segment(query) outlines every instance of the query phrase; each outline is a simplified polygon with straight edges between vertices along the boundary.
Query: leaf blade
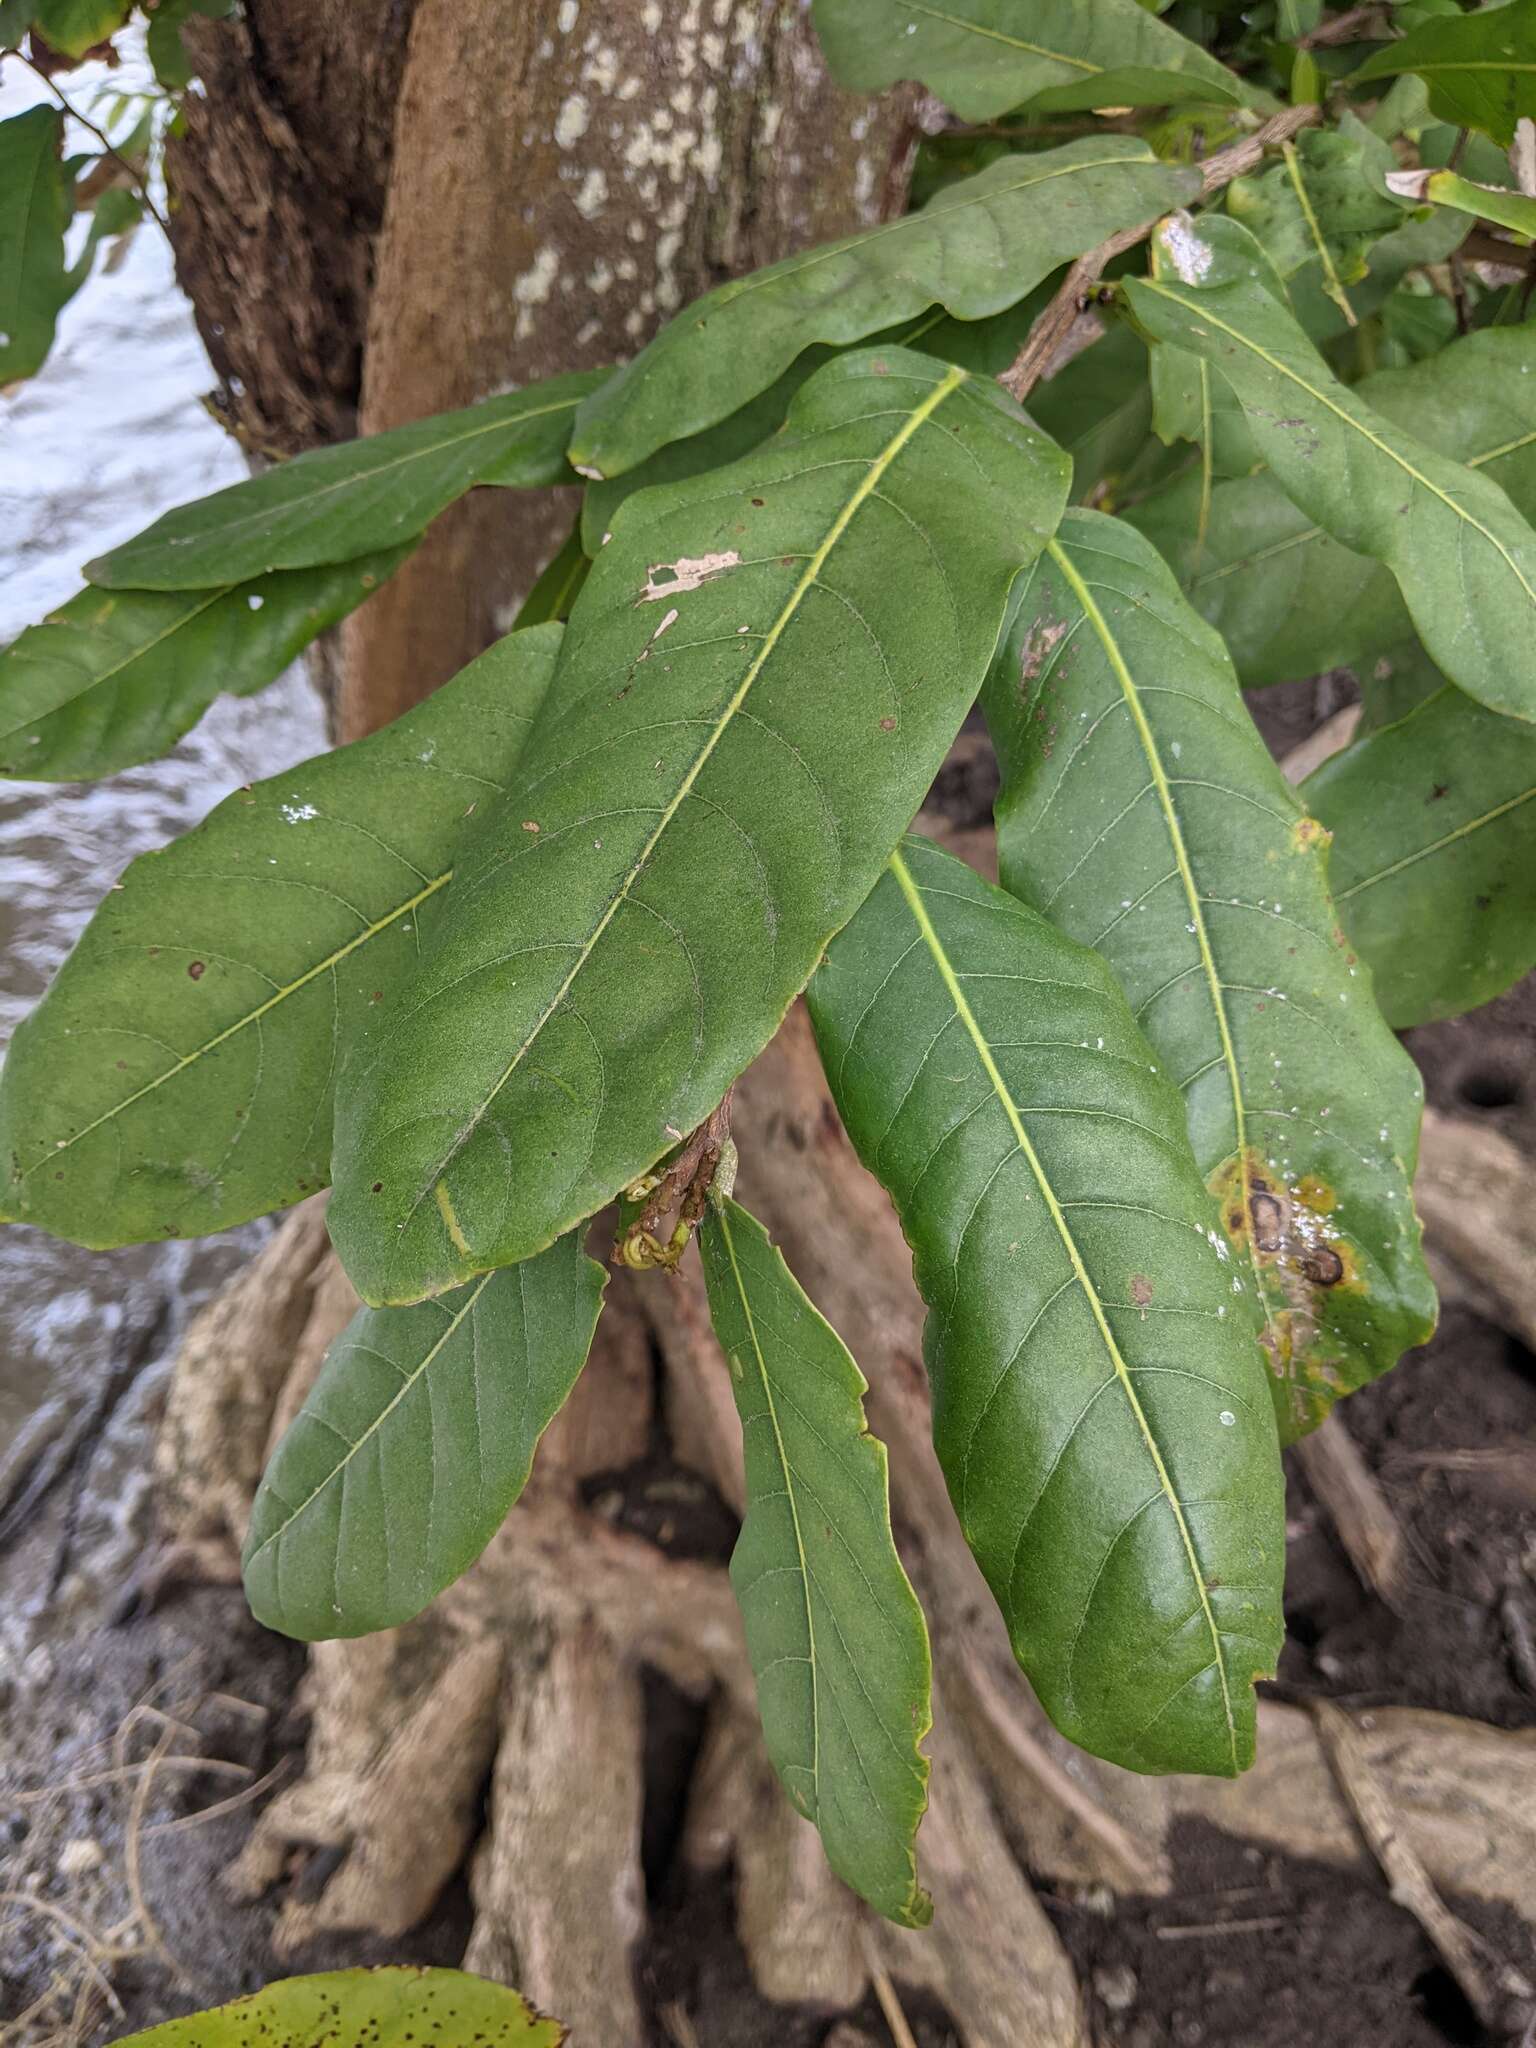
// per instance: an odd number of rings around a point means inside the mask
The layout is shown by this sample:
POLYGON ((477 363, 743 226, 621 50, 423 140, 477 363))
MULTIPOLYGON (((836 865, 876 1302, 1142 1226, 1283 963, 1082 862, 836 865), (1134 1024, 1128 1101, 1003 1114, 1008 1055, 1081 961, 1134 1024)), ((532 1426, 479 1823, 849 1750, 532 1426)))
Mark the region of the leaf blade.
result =
POLYGON ((614 477, 652 455, 663 443, 692 435, 727 417, 773 383, 812 344, 855 344, 936 304, 963 322, 994 315, 1023 298, 1052 271, 1122 227, 1138 224, 1199 190, 1198 172, 1159 164, 1146 144, 1129 137, 1097 137, 1029 157, 1009 157, 940 193, 922 211, 784 261, 709 293, 662 329, 637 357, 582 406, 571 445, 571 461, 587 476, 614 477))
POLYGON ((167 512, 142 533, 85 566, 86 577, 101 588, 175 591, 223 585, 280 569, 310 568, 344 561, 418 535, 446 505, 476 484, 536 487, 571 482, 564 452, 578 404, 608 373, 573 372, 448 413, 303 454, 212 495, 167 512))
POLYGON ((801 389, 786 433, 730 469, 641 494, 624 505, 577 604, 553 690, 510 790, 480 825, 404 1018, 379 1030, 351 1063, 339 1101, 334 1239, 364 1300, 410 1301, 537 1250, 628 1185, 706 1114, 770 1036, 831 935, 857 905, 926 790, 990 656, 1013 579, 1060 516, 1069 465, 998 391, 929 359, 888 351, 829 363, 801 389))
POLYGON ((1536 0, 1511 0, 1511 4, 1421 21, 1407 36, 1372 54, 1351 76, 1351 85, 1412 71, 1429 85, 1431 109, 1440 117, 1458 127, 1482 129, 1507 149, 1520 117, 1536 115, 1536 0))
POLYGON ((1057 1726, 1081 1746, 1132 1769, 1236 1773, 1252 1757, 1253 1680, 1278 1654, 1282 1508, 1274 1429, 1247 1296, 1230 1288, 1174 1091, 1159 1075, 1106 966, 1092 954, 939 849, 909 837, 865 905, 833 944, 808 998, 832 1093, 860 1156, 894 1197, 929 1314, 923 1343, 934 1390, 936 1444, 961 1524, 1007 1620, 1015 1652, 1057 1726), (1177 1368, 1162 1355, 1168 1317, 1181 1332, 1177 1368), (1114 1138, 1080 1140, 1075 1119, 1114 1138))
POLYGON ((1309 806, 1334 836, 1332 868, 1341 921, 1371 969, 1383 1014, 1396 1030, 1460 1014, 1501 995, 1536 963, 1536 737, 1522 725, 1489 712, 1446 685, 1398 719, 1365 735, 1315 771, 1302 788, 1309 806))
POLYGON ((1303 812, 1248 718, 1222 644, 1193 614, 1149 542, 1104 514, 1073 511, 1029 578, 1006 652, 989 679, 984 701, 1004 774, 997 814, 1003 884, 1109 960, 1156 1052, 1185 1095, 1194 1155, 1264 1316, 1263 1340, 1283 1439, 1317 1425, 1335 1397, 1384 1371, 1433 1328, 1434 1295, 1420 1257, 1410 1194, 1422 1090, 1414 1067, 1381 1020, 1339 928, 1323 870, 1327 837, 1303 812))
POLYGON ((1160 229, 1153 242, 1173 274, 1125 281, 1134 311, 1151 333, 1210 360, 1237 392, 1260 451, 1292 502, 1347 547, 1383 562, 1395 575, 1423 644, 1450 679, 1490 708, 1536 720, 1536 682, 1528 652, 1536 626, 1536 535, 1495 483, 1444 458, 1372 411, 1333 377, 1292 316, 1255 273, 1256 246, 1235 221, 1201 222, 1202 240, 1180 224, 1160 229))
POLYGON ((416 960, 419 918, 432 915, 448 878, 465 807, 495 793, 514 759, 553 669, 560 631, 547 627, 504 641, 385 732, 228 797, 197 830, 134 862, 95 916, 39 1006, 19 1026, 0 1074, 0 1213, 94 1247, 213 1232, 302 1198, 328 1179, 334 1063, 361 1016, 394 996, 416 960), (332 883, 347 874, 345 897, 332 883))
POLYGON ((885 1450, 863 1421, 865 1382, 848 1350, 806 1297, 760 1222, 727 1197, 713 1203, 699 1234, 712 1322, 728 1360, 746 1448, 747 1510, 730 1569, 746 1628, 770 1757, 795 1807, 819 1828, 831 1867, 861 1896, 904 1927, 927 1925, 933 1908, 917 1881, 915 1836, 927 1803, 928 1763, 919 1746, 931 1727, 931 1668, 926 1625, 891 1535, 885 1450), (786 1601, 778 1582, 788 1578, 796 1590, 786 1601), (806 1720, 811 1727, 809 1761, 803 1756, 806 1720))
POLYGON ((537 2016, 514 1990, 448 1968, 385 1967, 349 1969, 281 1980, 252 1995, 214 2009, 167 2022, 127 2038, 120 2048, 244 2048, 254 2038, 300 2042, 324 2039, 342 2048, 400 2048, 449 2026, 487 2048, 559 2048, 566 2035, 558 2022, 537 2016))
POLYGON ((70 295, 64 239, 72 214, 72 187, 62 159, 62 117, 59 110, 42 105, 0 122, 0 385, 33 375, 41 366, 52 344, 58 312, 70 295))
POLYGON ((306 1642, 351 1637, 404 1625, 469 1567, 494 1535, 527 1483, 538 1441, 568 1397, 585 1363, 608 1279, 572 1232, 531 1261, 487 1275, 451 1295, 404 1310, 361 1310, 329 1348, 315 1386, 269 1461, 254 1503, 241 1564, 248 1603, 263 1625, 306 1642))

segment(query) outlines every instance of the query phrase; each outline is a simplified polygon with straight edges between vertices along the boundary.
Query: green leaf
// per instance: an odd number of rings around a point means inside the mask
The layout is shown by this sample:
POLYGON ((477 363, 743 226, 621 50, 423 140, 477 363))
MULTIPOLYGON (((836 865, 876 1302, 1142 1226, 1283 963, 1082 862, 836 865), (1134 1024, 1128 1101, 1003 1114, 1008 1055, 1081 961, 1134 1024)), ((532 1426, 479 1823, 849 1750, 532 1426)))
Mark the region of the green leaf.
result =
POLYGON ((443 1297, 407 1309, 361 1310, 328 1350, 315 1386, 269 1462, 254 1504, 243 1554, 244 1585, 253 1614, 268 1628, 307 1641, 357 1636, 405 1624, 474 1563, 526 1485, 538 1441, 571 1392, 588 1355, 606 1283, 605 1270, 582 1252, 580 1232, 571 1232, 533 1259, 482 1277, 443 1297))
POLYGON ((257 2041, 265 2048, 342 2048, 401 2048, 427 2040, 476 2044, 476 2048, 560 2048, 566 2033, 558 2022, 538 2017, 515 1991, 452 1969, 400 1967, 344 1970, 282 1980, 249 1997, 127 2037, 120 2048, 249 2048, 257 2041))
MULTIPOLYGON (((1127 516, 1170 560, 1201 615, 1223 635, 1244 686, 1267 684, 1368 660, 1412 635, 1408 609, 1390 572, 1365 555, 1351 552, 1288 498, 1274 477, 1266 474, 1216 485, 1204 558, 1192 563, 1197 493, 1187 480, 1150 498, 1127 516)), ((1432 448, 1495 481, 1526 518, 1536 517, 1536 324, 1472 334, 1415 366, 1377 373, 1356 387, 1356 396, 1385 419, 1409 430, 1432 448)))
POLYGON ((437 910, 465 814, 500 792, 553 669, 559 629, 545 628, 503 640, 415 710, 377 735, 229 796, 195 832, 133 862, 98 911, 42 1002, 18 1028, 0 1077, 0 1214, 93 1247, 214 1232, 299 1199, 329 1179, 332 1092, 338 1062, 362 1015, 395 1004, 437 910))
POLYGON ((1284 147, 1282 162, 1258 176, 1234 181, 1226 193, 1226 211, 1254 234, 1287 285, 1303 280, 1321 287, 1353 326, 1357 317, 1344 289, 1366 275, 1369 250, 1380 237, 1404 223, 1404 208, 1382 190, 1384 177, 1396 168, 1391 149, 1357 121, 1349 133, 1320 129, 1305 131, 1284 147))
POLYGON ((1536 235, 1536 199, 1503 186, 1475 182, 1450 170, 1419 170, 1391 173, 1387 183, 1403 197, 1450 208, 1504 226, 1527 240, 1536 235))
POLYGON ((116 33, 131 12, 132 0, 36 0, 32 12, 34 26, 52 49, 70 57, 78 58, 116 33))
POLYGON ((1027 101, 1037 110, 1078 110, 1116 105, 1161 106, 1186 101, 1241 103, 1246 97, 1241 81, 1214 59, 1131 0, 1034 0, 1025 11, 1012 0, 951 0, 944 6, 895 0, 816 0, 814 19, 829 67, 845 86, 873 93, 904 80, 918 79, 966 121, 988 121, 1027 101))
POLYGON ((768 1752, 795 1808, 818 1827, 833 1871, 875 1908, 904 1927, 925 1926, 933 1907, 917 1881, 915 1837, 927 1803, 928 1761, 919 1747, 932 1726, 930 1651, 924 1618, 895 1547, 891 1528, 885 1448, 866 1428, 862 1399, 868 1385, 841 1340, 808 1299, 759 1221, 730 1199, 716 1199, 699 1234, 712 1323, 726 1357, 743 1428, 747 1492, 745 1519, 731 1561, 731 1578, 743 1614, 768 1752))
POLYGON ((339 1097, 333 1235, 360 1294, 374 1303, 410 1301, 536 1251, 630 1183, 705 1115, 769 1038, 830 937, 864 897, 925 792, 986 671, 1015 577, 1056 527, 1069 465, 996 387, 917 355, 889 350, 839 357, 801 388, 785 432, 729 469, 636 495, 623 506, 575 609, 551 693, 511 787, 468 840, 445 920, 398 1017, 384 1018, 350 1065, 339 1097))
POLYGON ((192 81, 193 67, 183 41, 182 30, 195 17, 223 19, 233 12, 234 0, 159 0, 146 31, 146 49, 158 83, 169 92, 182 92, 192 81))
POLYGON ((1222 642, 1193 613, 1151 545, 1126 525, 1094 512, 1073 512, 1028 579, 1008 645, 984 698, 1005 779, 996 814, 1004 885, 1109 961, 1164 1069, 1184 1093, 1194 1154, 1264 1319, 1263 1339, 1283 1438, 1316 1426, 1337 1397, 1376 1376, 1433 1329, 1434 1295, 1421 1259, 1411 1194, 1422 1092, 1417 1071, 1372 1004, 1370 983, 1340 931, 1325 877, 1326 834, 1305 815, 1245 712, 1222 642))
POLYGON ((323 569, 282 571, 233 586, 174 593, 86 588, 0 653, 0 775, 35 781, 71 781, 97 778, 164 755, 224 691, 249 696, 271 684, 316 637, 355 609, 404 560, 408 547, 323 569))
POLYGON ((0 51, 17 48, 26 35, 36 10, 37 0, 0 0, 0 51))
POLYGON ((1517 119, 1536 115, 1536 0, 1510 0, 1510 4, 1486 7, 1423 22, 1402 39, 1378 51, 1350 76, 1350 87, 1405 72, 1417 73, 1429 87, 1431 109, 1442 119, 1457 126, 1482 130, 1506 147, 1512 143, 1517 119))
POLYGON ((1030 416, 1073 458, 1073 497, 1080 500, 1103 482, 1117 478, 1142 451, 1151 427, 1151 392, 1148 375, 1148 350, 1130 323, 1119 322, 1104 337, 1036 388, 1030 397, 1030 416))
POLYGON ((541 573, 519 609, 513 629, 525 629, 532 626, 566 621, 590 570, 590 562, 584 550, 579 522, 541 573))
POLYGON ((564 374, 464 409, 298 456, 245 481, 168 512, 133 539, 86 566, 86 577, 105 588, 185 590, 237 582, 274 569, 294 569, 340 562, 418 535, 443 508, 476 484, 536 487, 571 482, 564 452, 576 406, 608 373, 599 371, 564 374))
POLYGON ((1402 431, 1336 380, 1288 310, 1266 288, 1253 238, 1230 220, 1205 218, 1196 229, 1175 220, 1161 227, 1153 239, 1162 275, 1124 281, 1135 315, 1157 340, 1170 341, 1208 359, 1232 385, 1244 407, 1258 448, 1292 503, 1345 546, 1384 563, 1396 577, 1423 644, 1449 678, 1489 707, 1536 720, 1536 668, 1530 653, 1536 633, 1536 535, 1494 481, 1436 453, 1415 435, 1402 431))
POLYGON ((52 344, 58 312, 71 294, 65 266, 64 237, 73 213, 72 185, 60 151, 62 114, 56 109, 40 105, 0 123, 0 385, 30 376, 40 368, 52 344))
POLYGON ((1379 1002, 1389 1023, 1400 1029, 1469 1011, 1505 992, 1536 963, 1536 736, 1525 726, 1490 713, 1444 684, 1395 723, 1379 728, 1328 761, 1303 786, 1309 808, 1335 835, 1331 867, 1340 916, 1351 940, 1372 969, 1379 1002))
POLYGON ((940 194, 921 212, 801 254, 717 288, 681 313, 580 409, 570 457, 583 474, 609 477, 634 467, 664 443, 696 433, 731 414, 775 381, 809 345, 854 343, 937 304, 961 321, 975 321, 1020 301, 1051 272, 1121 228, 1132 226, 1199 191, 1199 172, 1158 163, 1145 143, 1136 138, 1108 135, 1084 138, 1049 152, 1008 157, 940 194))
POLYGON ((917 1284, 929 1310, 924 1349, 933 1386, 935 1440, 959 1519, 1007 1621, 1016 1655, 1057 1726, 1082 1747, 1134 1770, 1236 1774, 1253 1756, 1254 1676, 1272 1672, 1280 1644, 1284 1493, 1250 1290, 1232 1271, 1185 1137, 1183 1112, 1102 960, 948 855, 911 838, 829 953, 809 992, 812 1018, 833 1093, 860 1157, 891 1193, 913 1251, 917 1284))

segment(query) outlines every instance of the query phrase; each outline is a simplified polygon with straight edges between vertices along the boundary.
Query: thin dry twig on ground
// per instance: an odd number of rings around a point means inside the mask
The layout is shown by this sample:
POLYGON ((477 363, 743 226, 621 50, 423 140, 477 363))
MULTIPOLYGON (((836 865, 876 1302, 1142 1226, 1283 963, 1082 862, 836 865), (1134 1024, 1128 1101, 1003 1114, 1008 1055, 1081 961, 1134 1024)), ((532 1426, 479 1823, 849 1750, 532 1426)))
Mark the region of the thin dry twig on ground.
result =
POLYGON ((1328 1515, 1341 1544, 1362 1583, 1396 1613, 1401 1610, 1409 1579, 1409 1554, 1405 1532, 1376 1477, 1357 1447, 1337 1409, 1316 1431, 1301 1440, 1295 1449, 1310 1487, 1328 1515))
MULTIPOLYGON (((1158 216, 1139 225, 1120 231, 1074 262, 1059 289, 1034 325, 1014 363, 997 380, 1022 404, 1033 388, 1052 367, 1109 262, 1150 237, 1158 216)), ((1248 137, 1220 149, 1199 164, 1207 197, 1257 166, 1267 149, 1282 145, 1303 128, 1320 119, 1321 109, 1309 104, 1282 110, 1248 137)))
POLYGON ((867 1929, 861 1928, 861 1945, 872 1988, 892 2037, 894 2048, 918 2048, 918 2044, 904 2013, 893 1982, 869 1939, 867 1929))

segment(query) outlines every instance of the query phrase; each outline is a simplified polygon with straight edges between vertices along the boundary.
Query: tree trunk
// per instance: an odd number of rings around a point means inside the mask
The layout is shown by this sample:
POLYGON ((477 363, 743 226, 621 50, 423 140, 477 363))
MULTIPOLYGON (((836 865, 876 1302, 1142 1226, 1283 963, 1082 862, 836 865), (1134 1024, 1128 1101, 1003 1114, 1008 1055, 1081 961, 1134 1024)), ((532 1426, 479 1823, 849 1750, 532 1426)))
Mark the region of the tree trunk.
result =
MULTIPOLYGON (((801 0, 526 0, 510 10, 501 0, 252 0, 240 22, 203 26, 197 48, 207 87, 172 158, 179 267, 225 387, 221 402, 255 453, 281 453, 470 403, 499 388, 630 356, 674 310, 722 279, 881 218, 900 204, 914 131, 906 94, 875 103, 841 94, 826 77, 801 0)), ((337 725, 346 739, 400 715, 500 634, 575 512, 574 494, 479 491, 444 515, 410 563, 344 627, 337 725)))

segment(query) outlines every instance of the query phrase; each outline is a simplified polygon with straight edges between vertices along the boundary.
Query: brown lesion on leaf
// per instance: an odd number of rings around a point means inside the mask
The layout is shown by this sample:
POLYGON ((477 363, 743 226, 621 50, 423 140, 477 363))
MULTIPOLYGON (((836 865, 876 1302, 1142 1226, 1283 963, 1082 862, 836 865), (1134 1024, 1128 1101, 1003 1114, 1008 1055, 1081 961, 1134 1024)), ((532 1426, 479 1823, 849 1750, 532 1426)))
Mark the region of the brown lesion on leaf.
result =
POLYGON ((1023 641, 1020 658, 1020 673, 1021 695, 1027 697, 1029 692, 1026 686, 1038 679, 1068 630, 1067 621, 1040 616, 1033 621, 1023 641))
POLYGON ((612 1256, 614 1264, 637 1270, 659 1269, 675 1275, 692 1234, 704 1217, 710 1194, 718 1181, 727 1195, 734 1175, 734 1148, 730 1136, 731 1089, 719 1105, 676 1149, 670 1160, 626 1190, 621 1198, 619 1224, 612 1256))
POLYGON ((1292 848, 1295 852, 1324 851, 1331 843, 1332 833, 1313 817, 1303 814, 1292 826, 1289 837, 1292 848))
POLYGON ((1252 1146, 1224 1161, 1207 1182, 1217 1200, 1227 1236, 1253 1272, 1260 1291, 1263 1316, 1261 1339, 1275 1383, 1282 1430, 1288 1439, 1316 1426, 1348 1385, 1326 1308, 1341 1297, 1366 1293, 1360 1254, 1335 1221, 1337 1194, 1321 1177, 1311 1173, 1289 1180, 1252 1146))

